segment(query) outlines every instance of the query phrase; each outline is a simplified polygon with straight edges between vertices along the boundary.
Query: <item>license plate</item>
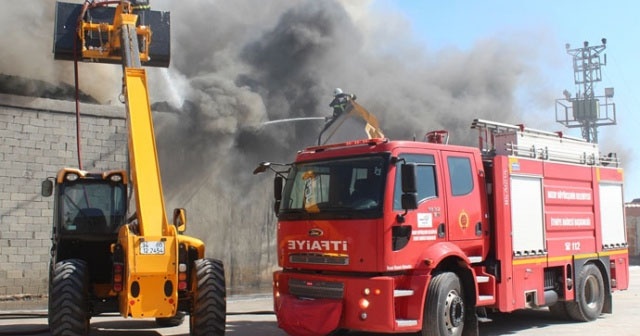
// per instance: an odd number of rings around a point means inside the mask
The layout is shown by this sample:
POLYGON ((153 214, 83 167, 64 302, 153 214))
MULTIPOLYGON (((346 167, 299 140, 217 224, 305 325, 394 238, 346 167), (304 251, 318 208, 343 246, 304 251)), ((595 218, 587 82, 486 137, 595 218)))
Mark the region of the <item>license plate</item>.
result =
POLYGON ((165 243, 162 241, 142 241, 144 242, 140 242, 140 254, 150 255, 163 255, 165 252, 165 243))

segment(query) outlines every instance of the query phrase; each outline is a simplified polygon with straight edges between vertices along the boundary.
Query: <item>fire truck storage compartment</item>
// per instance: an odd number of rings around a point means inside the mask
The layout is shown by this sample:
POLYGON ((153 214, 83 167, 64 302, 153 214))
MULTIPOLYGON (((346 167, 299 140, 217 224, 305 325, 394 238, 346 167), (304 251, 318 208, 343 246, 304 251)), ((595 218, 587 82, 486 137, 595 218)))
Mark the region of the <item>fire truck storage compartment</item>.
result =
POLYGON ((603 249, 618 248, 626 246, 625 232, 624 211, 623 205, 622 184, 604 183, 599 183, 600 193, 600 213, 602 241, 603 249))
POLYGON ((511 199, 512 205, 511 210, 513 242, 513 252, 515 256, 522 256, 541 255, 546 253, 544 230, 543 203, 542 192, 542 178, 535 176, 517 176, 511 175, 511 199))

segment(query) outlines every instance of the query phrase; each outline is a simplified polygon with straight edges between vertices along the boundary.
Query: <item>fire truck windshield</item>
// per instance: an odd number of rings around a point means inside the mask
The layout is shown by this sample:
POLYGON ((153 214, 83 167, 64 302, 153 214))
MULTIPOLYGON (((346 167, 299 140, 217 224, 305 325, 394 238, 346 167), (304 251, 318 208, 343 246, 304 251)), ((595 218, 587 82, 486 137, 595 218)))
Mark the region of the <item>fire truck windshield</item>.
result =
POLYGON ((307 162, 294 165, 287 179, 279 215, 281 219, 293 219, 312 218, 316 219, 361 218, 373 218, 382 216, 382 203, 388 155, 377 155, 335 159, 324 161, 307 162))

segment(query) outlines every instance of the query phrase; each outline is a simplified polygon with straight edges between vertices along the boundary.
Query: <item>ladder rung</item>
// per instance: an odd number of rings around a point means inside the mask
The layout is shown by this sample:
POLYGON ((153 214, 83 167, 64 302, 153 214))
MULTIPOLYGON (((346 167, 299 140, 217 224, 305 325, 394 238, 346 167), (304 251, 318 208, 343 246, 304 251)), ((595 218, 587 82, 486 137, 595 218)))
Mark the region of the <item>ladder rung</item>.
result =
POLYGON ((476 279, 477 283, 488 283, 490 279, 490 277, 488 276, 476 276, 476 279))
POLYGON ((493 302, 494 300, 494 296, 490 295, 480 295, 479 298, 479 302, 493 302))
POLYGON ((478 317, 478 322, 483 323, 493 322, 493 320, 487 317, 479 316, 478 317))
POLYGON ((469 259, 471 263, 479 263, 483 261, 483 260, 482 256, 470 256, 469 259))

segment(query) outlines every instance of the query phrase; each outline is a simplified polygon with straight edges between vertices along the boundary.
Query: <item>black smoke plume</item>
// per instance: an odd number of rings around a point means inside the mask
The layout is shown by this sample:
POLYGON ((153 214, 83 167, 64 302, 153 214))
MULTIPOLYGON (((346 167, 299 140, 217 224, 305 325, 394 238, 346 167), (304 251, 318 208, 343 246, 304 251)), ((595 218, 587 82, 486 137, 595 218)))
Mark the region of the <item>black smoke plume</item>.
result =
MULTIPOLYGON (((151 2, 153 9, 171 11, 172 61, 169 69, 148 69, 150 94, 154 104, 157 139, 167 208, 184 207, 188 210, 188 233, 207 242, 207 255, 224 260, 231 292, 270 286, 270 272, 276 267, 275 218, 271 209, 272 199, 271 176, 252 176, 252 170, 262 160, 291 162, 297 149, 314 144, 322 125, 321 121, 295 122, 264 125, 267 121, 303 117, 323 117, 332 114, 328 106, 334 88, 338 87, 358 95, 358 102, 379 118, 384 134, 395 139, 421 138, 428 130, 449 129, 454 143, 472 145, 476 135, 468 130, 473 118, 522 123, 522 116, 516 111, 515 92, 528 85, 525 78, 536 75, 529 64, 536 55, 520 42, 497 39, 480 41, 468 51, 453 49, 432 51, 420 46, 412 39, 407 22, 395 13, 378 13, 366 2, 318 0, 233 1, 195 0, 176 1, 159 0, 151 2)), ((51 54, 54 3, 11 0, 3 2, 2 25, 13 27, 17 34, 0 34, 0 73, 54 82, 73 83, 71 62, 54 62, 51 54)), ((104 103, 116 103, 121 87, 121 68, 110 65, 84 64, 80 68, 82 89, 104 103)))

